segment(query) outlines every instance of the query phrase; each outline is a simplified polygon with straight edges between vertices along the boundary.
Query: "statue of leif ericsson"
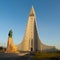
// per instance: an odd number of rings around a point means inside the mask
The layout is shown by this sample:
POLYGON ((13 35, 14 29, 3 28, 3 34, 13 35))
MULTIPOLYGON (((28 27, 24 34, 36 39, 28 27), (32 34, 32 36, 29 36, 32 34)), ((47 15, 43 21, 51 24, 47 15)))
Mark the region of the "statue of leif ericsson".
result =
POLYGON ((6 53, 18 53, 17 48, 14 44, 13 42, 12 33, 13 33, 12 30, 10 30, 8 35, 8 39, 7 46, 6 53))

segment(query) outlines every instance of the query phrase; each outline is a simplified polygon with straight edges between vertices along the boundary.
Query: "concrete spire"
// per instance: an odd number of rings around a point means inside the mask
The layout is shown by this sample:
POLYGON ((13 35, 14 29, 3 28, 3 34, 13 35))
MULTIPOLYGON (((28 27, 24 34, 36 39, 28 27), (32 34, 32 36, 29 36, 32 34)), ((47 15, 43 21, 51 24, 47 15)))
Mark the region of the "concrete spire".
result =
POLYGON ((30 11, 30 15, 28 16, 36 16, 35 13, 33 5, 30 11))

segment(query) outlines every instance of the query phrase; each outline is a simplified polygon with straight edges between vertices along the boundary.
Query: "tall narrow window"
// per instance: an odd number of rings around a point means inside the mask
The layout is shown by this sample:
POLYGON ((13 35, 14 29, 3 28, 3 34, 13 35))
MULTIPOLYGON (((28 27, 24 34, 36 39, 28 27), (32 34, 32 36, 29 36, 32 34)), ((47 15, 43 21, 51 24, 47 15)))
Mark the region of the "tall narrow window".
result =
POLYGON ((31 41, 31 51, 33 51, 33 38, 31 41))

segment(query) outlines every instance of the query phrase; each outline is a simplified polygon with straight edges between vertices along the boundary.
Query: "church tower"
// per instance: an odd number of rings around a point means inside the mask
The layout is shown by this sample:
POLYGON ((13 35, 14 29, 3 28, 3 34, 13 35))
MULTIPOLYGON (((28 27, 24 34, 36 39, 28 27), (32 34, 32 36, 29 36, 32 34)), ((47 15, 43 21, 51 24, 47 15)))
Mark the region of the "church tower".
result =
POLYGON ((22 43, 17 46, 18 48, 18 50, 23 51, 42 51, 48 49, 55 48, 51 46, 47 46, 43 44, 42 44, 38 34, 37 25, 36 20, 36 16, 33 6, 31 10, 30 11, 30 13, 28 18, 28 22, 26 28, 26 29, 23 40, 24 41, 20 42, 22 43))

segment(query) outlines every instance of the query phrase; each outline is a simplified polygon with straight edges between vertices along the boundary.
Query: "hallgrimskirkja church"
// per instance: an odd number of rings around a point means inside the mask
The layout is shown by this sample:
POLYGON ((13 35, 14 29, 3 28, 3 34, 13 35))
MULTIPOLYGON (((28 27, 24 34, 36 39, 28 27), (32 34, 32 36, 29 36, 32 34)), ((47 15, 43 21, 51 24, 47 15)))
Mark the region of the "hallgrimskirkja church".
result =
POLYGON ((36 20, 36 16, 33 6, 32 8, 29 15, 28 19, 28 23, 27 24, 26 29, 23 40, 22 41, 19 45, 17 45, 18 50, 23 51, 41 51, 41 52, 54 51, 55 50, 55 46, 48 46, 42 43, 39 37, 37 26, 36 20))

